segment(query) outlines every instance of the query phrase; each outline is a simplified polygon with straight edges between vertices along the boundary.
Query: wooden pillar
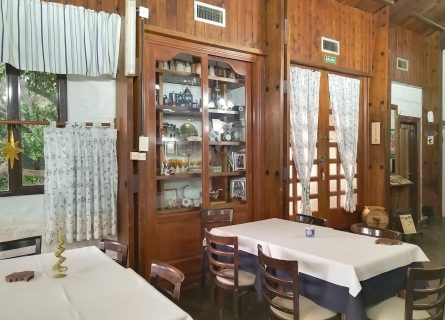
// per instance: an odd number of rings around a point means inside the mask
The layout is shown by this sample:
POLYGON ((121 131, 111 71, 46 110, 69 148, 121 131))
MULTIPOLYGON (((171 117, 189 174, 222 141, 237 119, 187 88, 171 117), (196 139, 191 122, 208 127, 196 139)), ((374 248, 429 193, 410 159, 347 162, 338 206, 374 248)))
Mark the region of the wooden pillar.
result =
POLYGON ((442 54, 440 46, 440 32, 435 32, 425 38, 425 72, 423 90, 422 130, 422 206, 432 206, 435 216, 441 216, 442 207, 441 166, 441 139, 440 124, 442 117, 442 104, 441 100, 442 84, 442 54), (427 120, 427 113, 432 110, 434 116, 434 120, 431 124, 427 120), (432 141, 428 138, 432 135, 432 141))
POLYGON ((389 29, 389 10, 387 6, 374 14, 373 19, 373 36, 374 40, 373 53, 373 63, 372 76, 369 82, 369 104, 367 108, 368 114, 368 128, 367 132, 368 154, 366 165, 364 203, 366 205, 374 205, 383 206, 389 211, 389 160, 389 154, 388 138, 390 108, 389 97, 388 63, 389 47, 388 35, 389 29), (372 122, 380 122, 381 133, 381 140, 380 144, 371 145, 371 140, 369 135, 372 122))
POLYGON ((262 207, 261 211, 255 213, 255 220, 273 217, 283 217, 283 160, 284 114, 284 99, 283 95, 284 89, 283 81, 284 77, 284 64, 285 4, 285 0, 272 0, 267 1, 266 56, 265 62, 266 66, 265 75, 265 101, 263 110, 264 120, 262 137, 262 149, 263 159, 259 159, 263 162, 262 183, 262 207))

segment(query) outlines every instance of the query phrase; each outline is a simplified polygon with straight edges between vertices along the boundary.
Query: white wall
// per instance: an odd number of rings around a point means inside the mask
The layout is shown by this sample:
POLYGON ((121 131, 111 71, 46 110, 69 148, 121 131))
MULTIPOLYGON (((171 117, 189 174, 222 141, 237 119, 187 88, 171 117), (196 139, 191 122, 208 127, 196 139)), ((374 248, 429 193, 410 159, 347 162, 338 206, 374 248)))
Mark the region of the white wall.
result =
POLYGON ((392 82, 391 87, 391 104, 394 104, 398 106, 398 111, 399 115, 409 116, 413 117, 422 118, 422 88, 392 82))
MULTIPOLYGON (((100 78, 89 78, 77 76, 69 76, 67 84, 68 112, 68 120, 81 122, 92 121, 97 121, 108 122, 114 120, 116 112, 115 80, 100 78)), ((44 236, 44 208, 43 195, 34 195, 30 196, 0 197, 0 241, 4 241, 19 238, 36 235, 40 235, 44 236)), ((89 242, 85 241, 77 243, 71 246, 79 246, 90 245, 98 241, 89 242)), ((45 244, 42 249, 45 252, 53 250, 45 244)), ((67 248, 71 247, 67 244, 67 248)))

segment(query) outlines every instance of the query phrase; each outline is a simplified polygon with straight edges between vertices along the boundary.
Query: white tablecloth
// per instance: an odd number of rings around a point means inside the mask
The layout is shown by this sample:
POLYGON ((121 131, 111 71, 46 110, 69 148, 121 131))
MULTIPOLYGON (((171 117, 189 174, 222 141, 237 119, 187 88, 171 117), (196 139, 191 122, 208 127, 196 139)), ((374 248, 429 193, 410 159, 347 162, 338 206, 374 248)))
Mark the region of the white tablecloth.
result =
POLYGON ((275 258, 289 260, 299 260, 299 271, 306 274, 331 283, 349 288, 349 293, 355 297, 361 290, 360 281, 366 280, 383 273, 415 262, 430 261, 418 246, 407 243, 400 245, 389 245, 375 244, 376 238, 335 230, 330 228, 314 226, 316 235, 312 238, 305 237, 305 224, 275 218, 259 221, 211 229, 212 234, 227 236, 238 236, 239 249, 257 255, 257 243, 261 244, 265 253, 275 258))
POLYGON ((62 264, 69 268, 67 272, 68 276, 61 279, 53 279, 52 267, 56 261, 54 254, 44 254, 5 260, 0 260, 0 320, 95 320, 99 319, 110 320, 145 320, 149 319, 164 320, 192 320, 190 316, 171 301, 164 296, 131 269, 125 269, 112 260, 95 247, 87 247, 65 251, 64 256, 68 259, 62 264), (27 282, 15 282, 9 283, 5 281, 5 276, 11 273, 26 270, 35 271, 35 278, 27 282))

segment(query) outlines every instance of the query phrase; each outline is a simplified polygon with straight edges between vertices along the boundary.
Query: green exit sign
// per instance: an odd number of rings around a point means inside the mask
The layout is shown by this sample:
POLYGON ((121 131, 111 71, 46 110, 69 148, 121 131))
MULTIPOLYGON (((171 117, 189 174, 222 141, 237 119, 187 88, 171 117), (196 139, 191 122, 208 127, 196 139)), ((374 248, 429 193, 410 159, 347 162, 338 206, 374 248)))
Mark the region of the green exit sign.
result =
POLYGON ((324 56, 324 61, 328 63, 336 64, 336 57, 331 56, 327 55, 324 56))

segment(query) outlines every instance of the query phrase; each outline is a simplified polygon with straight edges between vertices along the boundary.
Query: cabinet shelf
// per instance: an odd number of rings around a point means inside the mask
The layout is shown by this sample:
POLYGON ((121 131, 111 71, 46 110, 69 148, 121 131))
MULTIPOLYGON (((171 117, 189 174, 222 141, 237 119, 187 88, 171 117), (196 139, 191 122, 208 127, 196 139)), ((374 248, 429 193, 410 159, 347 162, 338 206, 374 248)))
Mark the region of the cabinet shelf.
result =
POLYGON ((156 144, 159 145, 164 145, 165 143, 174 142, 181 145, 183 144, 196 143, 202 143, 202 140, 168 140, 156 139, 156 144))
POLYGON ((201 112, 201 108, 197 109, 188 109, 184 107, 182 107, 171 105, 157 105, 156 108, 157 112, 161 112, 165 115, 176 115, 180 116, 197 117, 201 117, 202 113, 201 112))
POLYGON ((224 114, 239 115, 240 113, 239 111, 229 110, 213 109, 208 109, 208 112, 214 114, 224 114))
POLYGON ((163 214, 167 214, 180 213, 196 211, 201 209, 201 207, 183 207, 185 208, 181 208, 165 209, 157 210, 157 213, 162 215, 163 214))
POLYGON ((156 68, 156 72, 163 75, 163 81, 167 83, 182 84, 186 84, 190 86, 200 86, 200 79, 201 78, 200 74, 194 73, 188 73, 184 72, 172 71, 166 69, 162 69, 156 68), (199 79, 196 83, 191 83, 187 81, 188 78, 199 79))
POLYGON ((225 172, 209 173, 209 176, 212 177, 217 177, 234 176, 243 176, 245 175, 245 171, 228 171, 230 172, 225 172))
POLYGON ((156 176, 156 180, 171 180, 175 179, 179 180, 182 179, 199 178, 201 177, 201 173, 191 173, 189 174, 183 174, 165 175, 158 175, 156 176))
POLYGON ((220 142, 216 141, 211 141, 210 140, 209 145, 216 146, 237 146, 245 144, 245 142, 243 141, 224 141, 220 142))
POLYGON ((209 81, 216 81, 226 83, 228 84, 229 88, 232 88, 230 89, 241 87, 245 85, 244 82, 244 80, 239 79, 235 79, 222 77, 218 77, 209 75, 208 77, 209 81))

